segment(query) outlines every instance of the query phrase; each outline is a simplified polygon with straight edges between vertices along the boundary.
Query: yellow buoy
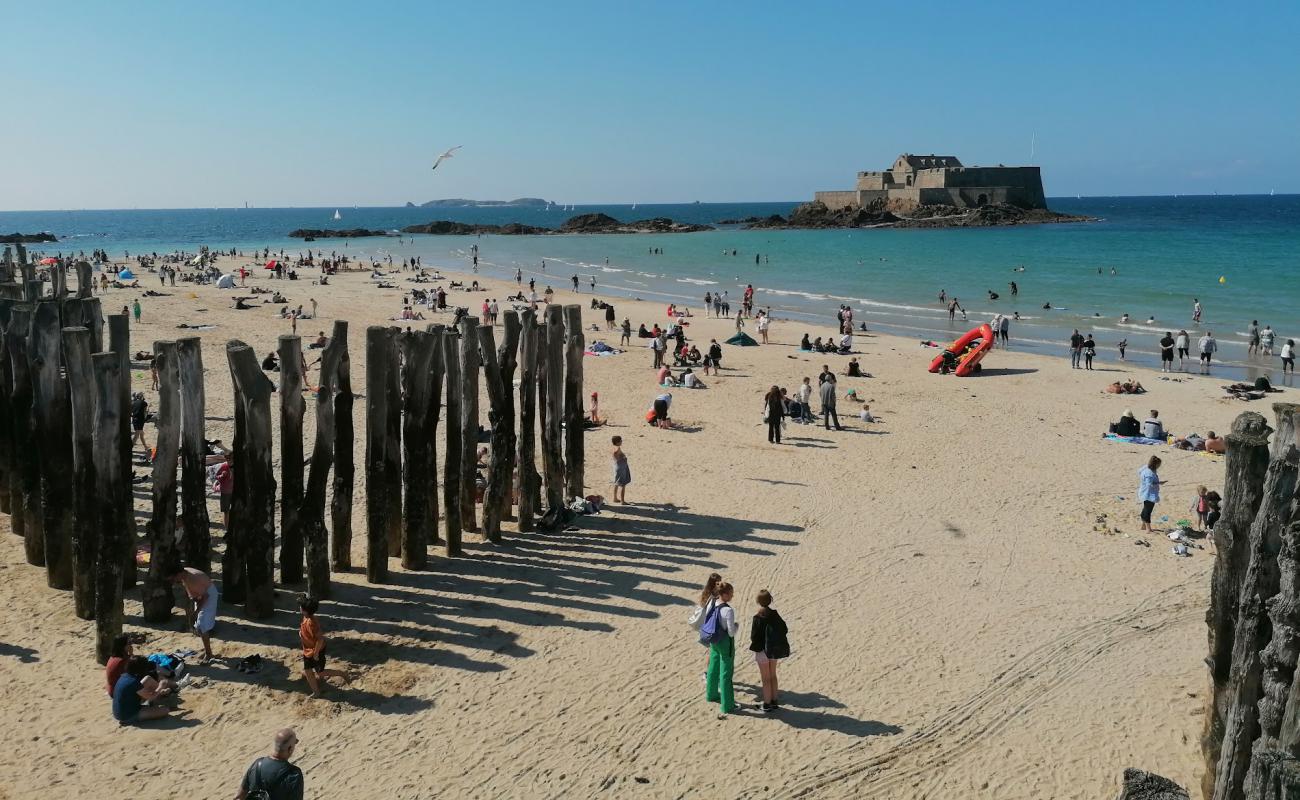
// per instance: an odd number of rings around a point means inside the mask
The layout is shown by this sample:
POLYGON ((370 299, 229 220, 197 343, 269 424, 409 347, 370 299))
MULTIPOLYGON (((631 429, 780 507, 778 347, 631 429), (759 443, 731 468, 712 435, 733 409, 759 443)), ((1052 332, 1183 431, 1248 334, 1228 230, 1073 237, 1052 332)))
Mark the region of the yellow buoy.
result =
POLYGON ((1226 277, 1224 276, 1220 276, 1219 281, 1220 284, 1226 284, 1226 277))

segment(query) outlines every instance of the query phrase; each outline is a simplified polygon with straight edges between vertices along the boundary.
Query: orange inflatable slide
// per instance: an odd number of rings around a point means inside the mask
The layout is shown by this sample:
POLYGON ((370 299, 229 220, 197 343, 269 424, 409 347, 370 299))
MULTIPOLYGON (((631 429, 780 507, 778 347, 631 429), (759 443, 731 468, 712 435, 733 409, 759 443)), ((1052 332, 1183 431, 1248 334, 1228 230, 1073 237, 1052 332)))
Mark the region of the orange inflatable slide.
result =
POLYGON ((933 360, 929 368, 930 373, 952 370, 958 377, 965 377, 979 372, 981 359, 994 345, 994 334, 990 325, 985 324, 971 330, 956 340, 952 345, 933 360), (949 370, 943 370, 946 362, 949 370))

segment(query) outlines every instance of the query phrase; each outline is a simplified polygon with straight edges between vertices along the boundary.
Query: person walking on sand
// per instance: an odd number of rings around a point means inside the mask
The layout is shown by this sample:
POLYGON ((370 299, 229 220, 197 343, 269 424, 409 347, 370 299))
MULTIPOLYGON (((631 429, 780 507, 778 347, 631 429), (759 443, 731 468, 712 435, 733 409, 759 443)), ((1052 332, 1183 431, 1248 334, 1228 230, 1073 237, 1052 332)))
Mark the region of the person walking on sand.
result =
POLYGON ((144 437, 144 429, 148 413, 148 405, 143 392, 137 392, 133 394, 130 410, 130 419, 132 431, 132 444, 139 443, 147 457, 150 451, 149 446, 144 437))
POLYGON ((244 800, 254 797, 263 797, 269 800, 301 800, 304 796, 304 777, 300 768, 290 762, 299 740, 293 728, 286 728, 277 732, 274 738, 271 757, 260 757, 247 769, 234 800, 244 800))
POLYGON ((825 429, 829 430, 833 419, 836 431, 843 430, 838 418, 836 407, 836 384, 832 373, 831 378, 820 383, 819 391, 821 402, 821 409, 825 429))
POLYGON ((630 319, 625 318, 622 324, 620 339, 620 346, 630 346, 630 340, 632 332, 631 328, 630 319))
POLYGON ((771 607, 773 598, 768 590, 762 589, 756 599, 759 609, 752 619, 749 650, 754 654, 761 675, 762 710, 767 713, 774 713, 779 709, 777 667, 780 660, 790 655, 787 625, 776 610, 771 607))
POLYGON ((631 481, 631 474, 626 454, 621 449, 623 441, 621 436, 613 436, 611 440, 613 447, 611 455, 613 466, 613 498, 615 503, 626 503, 626 487, 631 481))
POLYGON ((1213 336, 1212 331, 1208 331, 1199 341, 1200 360, 1201 366, 1201 371, 1204 375, 1209 373, 1213 355, 1217 350, 1217 342, 1213 336))
POLYGON ((314 598, 304 595, 299 598, 299 604, 302 617, 299 630, 303 653, 304 675, 311 690, 311 698, 319 698, 323 688, 329 686, 325 678, 334 677, 350 682, 351 678, 347 673, 326 668, 326 641, 316 617, 319 602, 314 598))
POLYGON ((1093 370, 1092 362, 1096 352, 1096 343, 1091 332, 1085 339, 1083 345, 1085 364, 1085 370, 1093 370))
POLYGON ((784 416, 784 405, 779 386, 773 385, 763 398, 763 408, 764 418, 768 428, 768 443, 781 444, 781 427, 784 416))
POLYGON ((716 601, 700 628, 700 642, 709 645, 710 655, 706 677, 706 702, 719 702, 720 710, 719 720, 724 718, 735 710, 733 679, 734 669, 734 638, 739 629, 734 612, 729 603, 734 594, 732 585, 724 581, 717 585, 716 601))
POLYGON ((192 567, 181 567, 172 576, 172 581, 183 586, 187 598, 186 611, 189 626, 201 637, 204 653, 201 663, 206 663, 213 658, 210 635, 216 624, 219 595, 218 589, 208 575, 192 567))
POLYGON ((1140 482, 1138 492, 1138 500, 1142 502, 1142 510, 1140 515, 1142 532, 1154 533, 1151 521, 1152 512, 1156 503, 1160 500, 1160 487, 1164 482, 1158 477, 1158 470, 1162 462, 1158 456, 1151 456, 1146 466, 1139 471, 1140 482))

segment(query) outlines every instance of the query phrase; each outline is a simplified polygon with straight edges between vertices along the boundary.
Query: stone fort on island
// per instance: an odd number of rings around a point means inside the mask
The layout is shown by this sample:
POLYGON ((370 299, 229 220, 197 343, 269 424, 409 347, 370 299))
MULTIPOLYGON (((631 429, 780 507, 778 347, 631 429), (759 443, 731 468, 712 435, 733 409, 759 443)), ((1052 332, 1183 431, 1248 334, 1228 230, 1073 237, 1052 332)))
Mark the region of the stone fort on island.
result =
POLYGON ((965 166, 954 156, 901 154, 888 171, 859 171, 855 189, 847 191, 818 191, 814 197, 831 211, 869 207, 883 207, 891 211, 907 212, 920 206, 943 205, 965 208, 976 208, 988 205, 1010 205, 1027 209, 1042 209, 1046 207, 1039 166, 989 167, 965 166))

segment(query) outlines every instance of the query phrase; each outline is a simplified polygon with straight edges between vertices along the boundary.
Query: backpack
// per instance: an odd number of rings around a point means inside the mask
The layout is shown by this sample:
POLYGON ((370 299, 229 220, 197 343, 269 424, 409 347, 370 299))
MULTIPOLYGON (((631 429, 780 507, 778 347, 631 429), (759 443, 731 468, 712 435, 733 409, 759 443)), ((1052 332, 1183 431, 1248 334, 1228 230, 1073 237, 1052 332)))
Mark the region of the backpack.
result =
POLYGON ((720 610, 724 607, 730 607, 725 603, 716 603, 709 611, 700 629, 699 641, 702 645, 707 646, 724 641, 731 636, 728 631, 720 616, 720 610))

